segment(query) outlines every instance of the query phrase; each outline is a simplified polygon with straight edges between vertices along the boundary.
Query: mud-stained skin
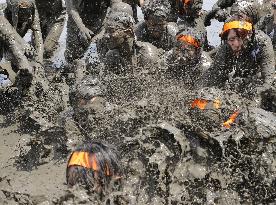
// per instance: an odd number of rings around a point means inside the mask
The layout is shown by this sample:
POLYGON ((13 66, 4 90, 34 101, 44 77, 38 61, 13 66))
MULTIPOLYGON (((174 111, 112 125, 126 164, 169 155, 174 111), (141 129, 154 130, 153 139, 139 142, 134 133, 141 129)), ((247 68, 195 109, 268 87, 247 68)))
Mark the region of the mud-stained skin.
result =
POLYGON ((2 15, 0 17, 0 33, 1 45, 5 46, 5 47, 9 48, 9 52, 11 52, 13 56, 15 61, 14 62, 18 70, 25 70, 29 72, 29 73, 33 73, 33 71, 26 56, 23 54, 30 52, 32 52, 31 47, 21 38, 13 27, 6 18, 2 15), (23 42, 23 44, 20 43, 23 42))
POLYGON ((91 38, 99 32, 105 17, 108 8, 111 4, 111 0, 99 1, 99 0, 91 2, 87 0, 67 0, 66 4, 68 16, 67 31, 67 41, 66 58, 68 62, 72 62, 75 59, 80 58, 89 45, 91 38))
POLYGON ((44 49, 42 35, 41 31, 39 15, 36 6, 35 2, 32 0, 28 0, 26 4, 27 6, 26 8, 22 8, 26 6, 23 0, 10 0, 8 1, 7 2, 7 7, 4 11, 6 17, 16 30, 18 34, 22 37, 23 37, 30 28, 33 32, 33 41, 32 43, 35 50, 34 55, 36 61, 40 63, 43 63, 43 55, 44 49), (20 5, 22 5, 21 8, 20 9, 20 5))
MULTIPOLYGON (((68 205, 73 204, 118 205, 152 205, 213 204, 223 205, 256 204, 274 204, 276 200, 275 188, 276 182, 276 148, 275 83, 262 93, 261 107, 256 105, 256 101, 244 97, 242 92, 231 92, 237 87, 247 88, 237 80, 231 85, 225 80, 234 65, 238 76, 245 74, 250 79, 258 70, 257 63, 261 62, 266 83, 271 83, 270 75, 274 67, 272 46, 267 46, 268 37, 256 31, 256 45, 261 46, 259 51, 256 47, 240 59, 232 58, 224 44, 220 47, 214 63, 209 67, 212 62, 194 39, 188 44, 176 44, 172 51, 166 52, 147 42, 137 41, 134 35, 134 20, 132 6, 116 1, 118 5, 110 8, 100 35, 93 39, 97 44, 97 57, 95 57, 94 41, 89 48, 82 57, 69 66, 73 74, 70 80, 65 79, 63 71, 53 69, 53 78, 46 79, 43 66, 30 56, 35 49, 25 42, 9 21, 0 15, 0 41, 13 54, 17 72, 13 86, 0 90, 0 204, 68 205), (73 151, 97 153, 98 170, 70 164, 73 151), (215 87, 208 87, 210 79, 212 83, 228 84, 221 89, 215 87), (112 178, 107 172, 107 166, 116 177, 112 178), (252 60, 252 52, 259 61, 252 60), (201 72, 207 75, 200 79, 201 72), (94 143, 100 143, 99 147, 94 143)), ((58 10, 60 1, 50 1, 58 6, 52 9, 53 16, 61 14, 58 10)), ((79 15, 83 21, 90 10, 78 10, 79 15)), ((70 22, 76 24, 72 16, 68 12, 70 22)), ((70 35, 79 36, 76 28, 70 35)), ((70 1, 82 7, 81 1, 70 1)), ((74 47, 81 47, 80 40, 74 47)), ((252 90, 244 90, 247 95, 252 90)), ((194 27, 194 34, 199 32, 194 27)))
POLYGON ((36 0, 37 9, 39 14, 42 34, 43 39, 44 43, 44 56, 47 58, 51 58, 54 53, 55 49, 57 48, 58 42, 59 39, 64 27, 66 15, 66 9, 64 4, 63 6, 63 1, 61 0, 49 0, 51 1, 36 0))

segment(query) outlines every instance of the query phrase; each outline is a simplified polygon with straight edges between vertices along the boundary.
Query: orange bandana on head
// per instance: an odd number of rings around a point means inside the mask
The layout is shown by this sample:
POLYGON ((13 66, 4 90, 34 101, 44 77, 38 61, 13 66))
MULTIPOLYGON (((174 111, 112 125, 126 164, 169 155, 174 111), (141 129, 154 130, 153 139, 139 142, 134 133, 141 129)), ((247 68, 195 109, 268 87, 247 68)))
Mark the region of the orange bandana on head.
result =
MULTIPOLYGON (((90 152, 74 151, 76 152, 73 152, 69 160, 67 167, 74 166, 81 166, 86 168, 91 169, 95 171, 99 171, 100 167, 99 168, 97 160, 95 154, 88 153, 90 152)), ((105 170, 104 171, 107 176, 111 176, 110 170, 108 165, 106 162, 105 166, 105 170)))
POLYGON ((191 3, 191 0, 182 0, 183 2, 183 3, 187 5, 191 3))
POLYGON ((244 21, 232 21, 224 24, 222 34, 231 29, 243 29, 248 31, 252 31, 253 27, 251 23, 244 21))
POLYGON ((181 35, 177 37, 177 40, 180 41, 185 42, 189 44, 194 46, 194 47, 198 48, 200 47, 200 43, 193 37, 189 35, 181 35))
POLYGON ((99 170, 97 163, 96 157, 95 154, 91 154, 87 152, 73 152, 73 153, 70 158, 68 165, 68 167, 73 165, 80 166, 97 171, 99 170))

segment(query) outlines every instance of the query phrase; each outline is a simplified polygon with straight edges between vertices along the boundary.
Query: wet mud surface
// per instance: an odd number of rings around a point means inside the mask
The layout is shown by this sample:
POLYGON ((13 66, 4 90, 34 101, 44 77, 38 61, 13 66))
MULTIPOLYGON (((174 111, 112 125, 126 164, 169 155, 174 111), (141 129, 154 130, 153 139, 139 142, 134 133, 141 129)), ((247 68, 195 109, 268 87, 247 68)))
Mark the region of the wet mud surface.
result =
POLYGON ((186 86, 175 80, 156 75, 151 76, 142 74, 138 76, 126 76, 119 78, 109 78, 104 84, 108 92, 105 101, 98 111, 78 120, 83 135, 81 139, 103 141, 115 146, 119 150, 124 171, 123 184, 122 189, 110 191, 102 200, 94 193, 88 193, 80 187, 69 189, 65 184, 65 176, 66 164, 70 150, 67 143, 73 135, 74 129, 67 129, 67 135, 61 127, 56 126, 40 131, 31 132, 22 131, 20 123, 13 119, 14 112, 10 111, 1 116, 1 141, 0 158, 1 164, 0 187, 0 204, 7 204, 180 204, 274 204, 276 199, 275 191, 276 181, 276 162, 275 158, 276 142, 276 118, 275 114, 253 107, 249 102, 230 92, 209 89, 199 92, 186 90, 186 86), (203 110, 196 108, 191 108, 191 103, 195 98, 220 99, 221 109, 210 108, 203 110), (233 112, 238 110, 240 114, 235 122, 229 128, 225 128, 223 124, 233 112))

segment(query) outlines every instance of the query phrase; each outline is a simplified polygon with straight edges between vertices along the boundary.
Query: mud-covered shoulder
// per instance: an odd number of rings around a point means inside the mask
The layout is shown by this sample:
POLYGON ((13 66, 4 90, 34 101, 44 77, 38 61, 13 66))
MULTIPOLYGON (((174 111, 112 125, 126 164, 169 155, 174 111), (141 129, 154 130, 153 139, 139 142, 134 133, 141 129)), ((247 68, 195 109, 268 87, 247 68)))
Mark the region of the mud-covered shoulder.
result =
POLYGON ((148 67, 152 67, 158 65, 159 62, 161 57, 164 53, 164 50, 159 48, 159 49, 150 43, 146 42, 137 41, 136 44, 136 52, 138 60, 138 64, 144 66, 148 67))

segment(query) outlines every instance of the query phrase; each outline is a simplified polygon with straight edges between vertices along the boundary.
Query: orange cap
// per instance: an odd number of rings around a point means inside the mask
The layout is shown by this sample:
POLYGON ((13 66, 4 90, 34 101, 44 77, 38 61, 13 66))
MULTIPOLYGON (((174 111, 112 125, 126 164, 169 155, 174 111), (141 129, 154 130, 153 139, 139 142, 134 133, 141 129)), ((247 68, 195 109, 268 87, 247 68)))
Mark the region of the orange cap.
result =
POLYGON ((232 21, 224 24, 222 34, 227 31, 231 29, 244 29, 248 31, 252 31, 253 27, 251 23, 244 21, 232 21))
POLYGON ((177 37, 177 38, 178 41, 182 41, 194 46, 194 47, 198 48, 200 47, 200 43, 193 37, 189 35, 181 35, 177 37))

